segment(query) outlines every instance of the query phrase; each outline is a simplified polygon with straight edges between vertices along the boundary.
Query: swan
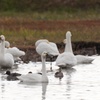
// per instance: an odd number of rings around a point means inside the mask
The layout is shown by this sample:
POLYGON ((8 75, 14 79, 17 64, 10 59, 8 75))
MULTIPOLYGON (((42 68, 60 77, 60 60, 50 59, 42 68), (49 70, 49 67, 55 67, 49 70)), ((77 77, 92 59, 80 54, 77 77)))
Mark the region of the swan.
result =
POLYGON ((6 36, 2 35, 0 37, 0 43, 1 41, 0 48, 0 66, 3 68, 11 68, 14 64, 14 60, 12 54, 8 53, 5 53, 5 37, 6 36))
POLYGON ((45 42, 49 43, 50 42, 46 39, 40 39, 36 41, 35 44, 36 48, 41 42, 45 42))
MULTIPOLYGON (((50 65, 51 67, 50 67, 50 71, 54 71, 52 70, 52 58, 53 58, 53 56, 58 56, 59 55, 59 51, 58 51, 57 45, 54 43, 53 42, 45 41, 44 40, 43 41, 41 40, 41 42, 38 43, 38 46, 36 47, 36 51, 39 55, 41 55, 43 51, 46 51, 48 54, 49 56, 51 61, 50 65)), ((39 40, 38 40, 39 41, 39 40)), ((37 43, 37 42, 36 43, 37 43)))
POLYGON ((72 51, 72 47, 71 44, 72 46, 71 41, 71 33, 69 32, 67 32, 66 35, 67 46, 66 47, 66 52, 64 52, 60 54, 59 55, 56 60, 56 65, 60 67, 72 67, 77 64, 77 60, 75 56, 71 51, 72 51))
POLYGON ((14 61, 20 61, 22 59, 20 57, 25 55, 25 52, 21 50, 16 47, 10 47, 10 43, 7 41, 5 41, 5 49, 6 47, 5 52, 8 53, 9 53, 13 55, 14 59, 14 61))
POLYGON ((47 52, 44 51, 41 55, 42 65, 42 75, 37 73, 27 73, 29 74, 19 76, 18 79, 22 81, 23 82, 27 82, 25 83, 29 82, 38 83, 43 83, 41 82, 46 83, 44 82, 48 83, 48 78, 46 72, 46 67, 45 63, 47 52))
POLYGON ((39 42, 37 46, 36 47, 36 52, 40 55, 44 52, 42 51, 46 51, 48 54, 48 51, 51 55, 55 56, 59 55, 59 52, 57 47, 55 43, 51 42, 48 42, 50 41, 43 39, 45 40, 39 40, 35 43, 36 45, 38 41, 39 42))
MULTIPOLYGON (((77 60, 77 64, 85 64, 92 63, 92 62, 94 59, 87 56, 81 55, 75 55, 75 56, 77 60)), ((68 40, 65 39, 64 41, 65 45, 65 52, 69 52, 68 51, 72 53, 73 53, 72 47, 69 48, 69 44, 71 47, 71 43, 70 45, 71 41, 70 43, 66 41, 68 40)), ((71 32, 69 30, 67 33, 71 34, 71 32)))

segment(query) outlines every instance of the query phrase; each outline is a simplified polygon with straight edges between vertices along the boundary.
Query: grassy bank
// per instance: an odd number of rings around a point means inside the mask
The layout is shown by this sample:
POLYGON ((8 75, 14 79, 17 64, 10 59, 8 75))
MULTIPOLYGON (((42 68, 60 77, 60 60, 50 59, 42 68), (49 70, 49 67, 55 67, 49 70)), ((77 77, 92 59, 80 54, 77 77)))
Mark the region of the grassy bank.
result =
POLYGON ((55 12, 57 11, 39 12, 29 12, 25 13, 19 12, 1 12, 0 15, 0 34, 4 34, 7 40, 11 42, 12 45, 23 45, 27 46, 30 45, 34 45, 35 41, 41 38, 46 38, 51 41, 58 43, 62 42, 65 37, 65 33, 70 30, 72 33, 72 41, 84 41, 91 42, 89 41, 96 42, 100 42, 100 16, 99 9, 97 10, 91 10, 83 11, 79 10, 75 11, 61 11, 55 12))

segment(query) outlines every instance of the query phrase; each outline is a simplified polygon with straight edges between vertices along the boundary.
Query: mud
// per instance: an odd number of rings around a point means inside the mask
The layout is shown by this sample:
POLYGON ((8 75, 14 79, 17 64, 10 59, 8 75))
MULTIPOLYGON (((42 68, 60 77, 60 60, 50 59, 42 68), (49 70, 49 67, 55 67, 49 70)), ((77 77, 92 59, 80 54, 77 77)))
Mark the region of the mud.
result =
MULTIPOLYGON (((99 56, 100 52, 100 43, 90 42, 72 42, 72 45, 73 51, 75 55, 79 54, 84 55, 89 55, 90 56, 98 54, 99 56)), ((38 55, 35 49, 35 46, 31 46, 27 47, 20 47, 18 48, 26 52, 26 55, 21 57, 22 60, 26 63, 28 63, 30 61, 35 61, 33 62, 37 61, 41 61, 41 59, 40 55, 38 55)), ((64 43, 57 43, 57 46, 61 54, 63 52, 65 47, 64 43)), ((50 61, 51 60, 50 57, 47 56, 47 61, 50 61)), ((52 61, 54 61, 56 58, 57 57, 53 57, 52 61)))

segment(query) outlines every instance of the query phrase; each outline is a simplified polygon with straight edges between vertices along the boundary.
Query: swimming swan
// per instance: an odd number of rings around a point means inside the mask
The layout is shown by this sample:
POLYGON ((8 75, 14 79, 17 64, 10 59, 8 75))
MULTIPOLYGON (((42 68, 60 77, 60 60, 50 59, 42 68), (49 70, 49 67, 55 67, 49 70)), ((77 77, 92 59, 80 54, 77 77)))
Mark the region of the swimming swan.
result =
MULTIPOLYGON (((94 59, 87 56, 81 55, 75 55, 75 56, 77 60, 77 64, 83 64, 92 63, 92 62, 94 59)), ((69 41, 68 43, 66 39, 64 40, 65 42, 64 41, 65 45, 65 52, 69 52, 68 51, 72 53, 73 53, 72 47, 69 41), (68 47, 71 46, 70 48, 68 47)), ((71 32, 69 30, 67 33, 71 34, 71 32)))
POLYGON ((19 76, 18 79, 22 81, 23 82, 27 82, 25 83, 29 82, 33 82, 37 83, 48 82, 48 78, 46 72, 46 64, 45 66, 46 54, 48 53, 44 52, 41 54, 42 66, 42 76, 41 74, 33 73, 27 73, 29 74, 19 76))
POLYGON ((71 52, 69 51, 72 51, 72 47, 71 44, 72 46, 71 41, 71 34, 72 33, 68 32, 66 34, 67 45, 66 46, 66 52, 64 52, 60 54, 59 55, 56 60, 56 65, 60 67, 72 67, 77 64, 77 60, 74 54, 71 52))
POLYGON ((9 53, 5 53, 5 39, 4 35, 1 35, 0 38, 0 43, 1 41, 0 48, 0 66, 3 68, 10 68, 14 65, 14 61, 13 56, 9 53))

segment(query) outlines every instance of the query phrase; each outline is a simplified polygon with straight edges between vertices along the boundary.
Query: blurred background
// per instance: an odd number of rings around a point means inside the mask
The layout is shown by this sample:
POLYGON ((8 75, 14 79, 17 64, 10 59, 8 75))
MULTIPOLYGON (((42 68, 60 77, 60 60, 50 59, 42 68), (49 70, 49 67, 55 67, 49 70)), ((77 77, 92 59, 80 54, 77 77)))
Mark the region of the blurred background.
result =
POLYGON ((0 0, 0 34, 4 34, 6 38, 11 44, 13 46, 29 46, 34 45, 35 41, 42 38, 45 38, 56 43, 60 43, 65 39, 65 35, 67 31, 71 31, 73 36, 72 37, 72 42, 82 41, 89 42, 100 42, 100 1, 98 0, 0 0))

